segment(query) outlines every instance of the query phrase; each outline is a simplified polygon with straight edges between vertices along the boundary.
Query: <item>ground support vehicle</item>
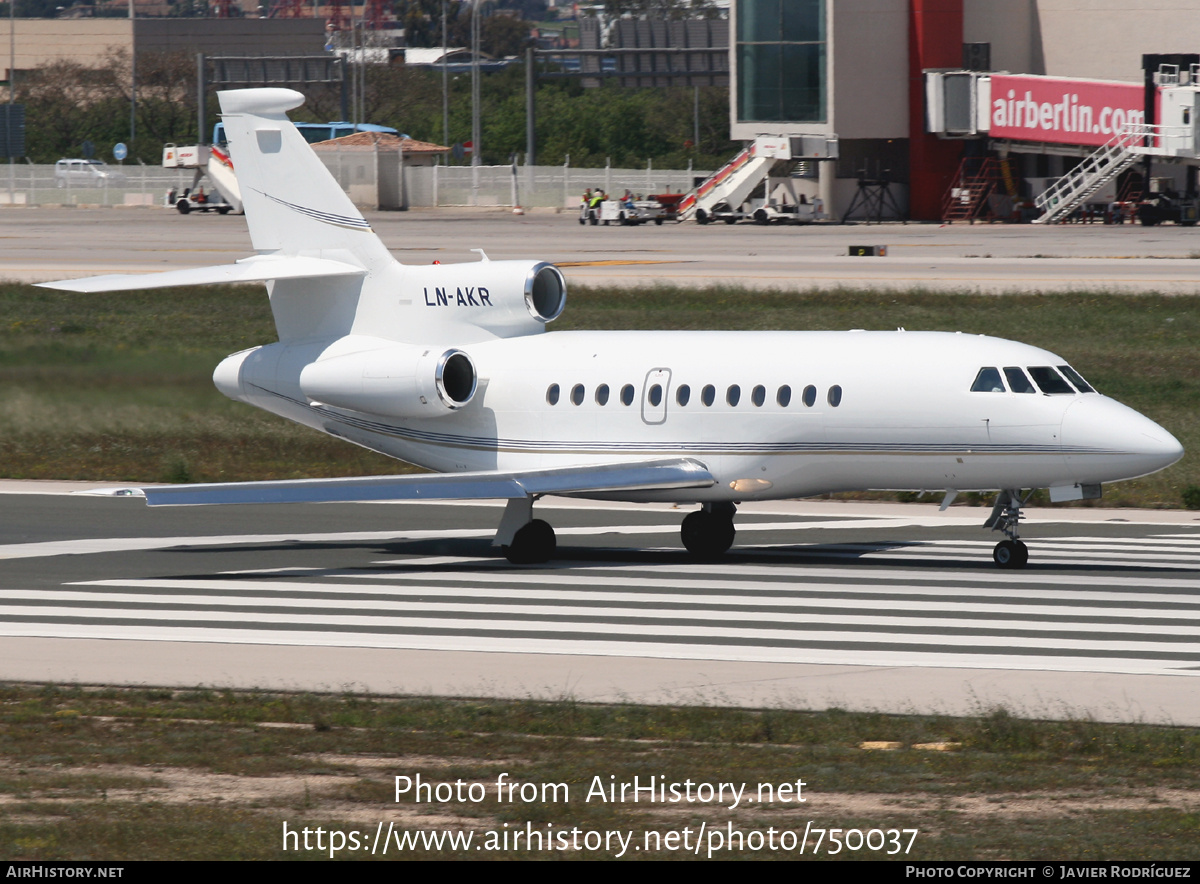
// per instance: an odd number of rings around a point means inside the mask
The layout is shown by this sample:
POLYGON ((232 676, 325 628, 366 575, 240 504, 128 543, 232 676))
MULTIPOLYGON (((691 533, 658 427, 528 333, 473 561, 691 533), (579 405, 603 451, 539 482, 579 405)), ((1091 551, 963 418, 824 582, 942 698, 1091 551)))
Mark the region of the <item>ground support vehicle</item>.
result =
POLYGON ((1165 221, 1170 221, 1183 226, 1195 226, 1200 218, 1200 201, 1193 197, 1181 197, 1172 191, 1151 194, 1147 199, 1140 202, 1137 207, 1137 219, 1144 226, 1155 226, 1165 221))
POLYGON ((600 221, 605 224, 613 222, 629 226, 634 226, 651 221, 658 225, 662 224, 667 214, 663 206, 655 199, 644 200, 638 199, 605 200, 600 205, 600 221))
POLYGON ((231 159, 223 149, 217 146, 198 145, 180 146, 169 144, 164 146, 163 168, 195 168, 192 186, 181 192, 169 191, 164 204, 184 214, 194 211, 215 211, 220 214, 226 214, 232 211, 242 212, 241 196, 231 159), (207 193, 200 184, 206 175, 210 181, 207 193))

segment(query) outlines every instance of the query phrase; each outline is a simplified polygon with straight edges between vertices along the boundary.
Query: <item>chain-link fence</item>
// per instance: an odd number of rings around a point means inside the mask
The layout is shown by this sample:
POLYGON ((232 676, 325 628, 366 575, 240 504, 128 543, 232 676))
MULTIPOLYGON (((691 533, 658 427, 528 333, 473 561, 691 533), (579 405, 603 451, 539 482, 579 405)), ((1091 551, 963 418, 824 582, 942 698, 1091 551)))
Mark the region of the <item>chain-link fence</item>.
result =
MULTIPOLYGON (((395 152, 380 151, 378 155, 322 154, 322 160, 357 206, 369 209, 410 207, 469 206, 577 207, 585 190, 599 188, 616 197, 627 191, 644 195, 668 192, 687 192, 707 171, 604 168, 572 168, 568 166, 400 166, 395 152)), ((167 169, 148 165, 107 166, 107 175, 88 180, 57 174, 55 165, 13 164, 0 167, 0 205, 50 206, 54 205, 163 206, 169 191, 179 193, 193 185, 194 169, 167 169)), ((201 181, 206 190, 212 190, 211 181, 201 181)))
POLYGON ((409 206, 476 206, 577 207, 585 190, 599 188, 614 196, 621 196, 627 191, 643 195, 691 190, 697 178, 707 177, 708 172, 687 170, 656 170, 648 165, 646 169, 590 168, 573 168, 565 166, 453 166, 405 167, 405 182, 409 206))
POLYGON ((167 193, 173 189, 178 192, 193 185, 194 169, 166 169, 154 166, 107 166, 107 175, 81 181, 78 176, 56 175, 56 165, 14 164, 0 166, 0 205, 48 206, 53 205, 151 206, 164 205, 167 193))

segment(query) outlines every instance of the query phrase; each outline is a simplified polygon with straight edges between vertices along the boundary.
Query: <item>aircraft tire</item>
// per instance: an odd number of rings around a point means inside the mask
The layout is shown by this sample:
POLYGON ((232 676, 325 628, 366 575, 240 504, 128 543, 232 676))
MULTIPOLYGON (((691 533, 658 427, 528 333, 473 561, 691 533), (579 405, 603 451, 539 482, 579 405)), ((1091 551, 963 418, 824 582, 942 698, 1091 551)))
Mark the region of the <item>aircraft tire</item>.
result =
POLYGON ((681 538, 685 547, 692 556, 704 560, 713 560, 722 556, 732 545, 735 533, 732 519, 700 510, 686 516, 681 526, 681 538))
POLYGON ((552 558, 556 550, 556 538, 552 526, 542 520, 535 519, 518 530, 511 545, 505 548, 505 556, 510 563, 518 565, 541 564, 552 558))
POLYGON ((1004 540, 997 544, 993 552, 994 561, 998 567, 1006 569, 1017 569, 1024 568, 1028 561, 1028 548, 1022 541, 1004 540))

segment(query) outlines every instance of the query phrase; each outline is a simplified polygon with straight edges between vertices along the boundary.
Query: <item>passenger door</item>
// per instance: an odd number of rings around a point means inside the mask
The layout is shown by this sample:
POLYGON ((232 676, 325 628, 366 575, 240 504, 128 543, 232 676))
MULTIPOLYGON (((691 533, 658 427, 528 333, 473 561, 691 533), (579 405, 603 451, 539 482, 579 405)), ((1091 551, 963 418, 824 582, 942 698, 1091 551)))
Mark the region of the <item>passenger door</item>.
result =
POLYGON ((668 397, 670 390, 671 371, 667 368, 654 368, 647 373, 644 383, 642 397, 642 419, 646 424, 655 425, 664 423, 666 419, 668 397))

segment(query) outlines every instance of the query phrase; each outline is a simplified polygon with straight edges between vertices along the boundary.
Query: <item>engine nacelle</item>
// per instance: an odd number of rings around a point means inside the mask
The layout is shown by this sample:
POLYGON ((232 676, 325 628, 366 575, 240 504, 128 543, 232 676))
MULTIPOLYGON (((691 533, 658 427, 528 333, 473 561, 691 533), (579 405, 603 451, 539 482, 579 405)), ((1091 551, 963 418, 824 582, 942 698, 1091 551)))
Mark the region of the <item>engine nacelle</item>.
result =
POLYGON ((471 358, 460 349, 401 344, 330 357, 309 364, 300 372, 300 389, 308 399, 336 408, 400 418, 431 418, 451 413, 467 405, 473 398, 477 385, 477 372, 471 358))
POLYGON ((469 263, 404 267, 404 288, 418 317, 431 326, 446 324, 467 324, 484 329, 501 338, 539 332, 562 313, 566 303, 566 283, 561 271, 547 262, 512 261, 481 261, 469 263))

